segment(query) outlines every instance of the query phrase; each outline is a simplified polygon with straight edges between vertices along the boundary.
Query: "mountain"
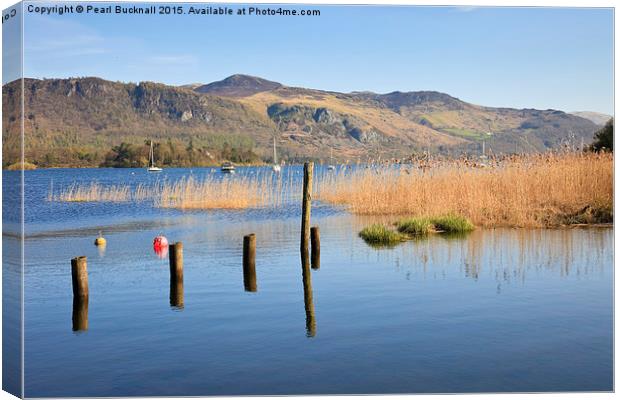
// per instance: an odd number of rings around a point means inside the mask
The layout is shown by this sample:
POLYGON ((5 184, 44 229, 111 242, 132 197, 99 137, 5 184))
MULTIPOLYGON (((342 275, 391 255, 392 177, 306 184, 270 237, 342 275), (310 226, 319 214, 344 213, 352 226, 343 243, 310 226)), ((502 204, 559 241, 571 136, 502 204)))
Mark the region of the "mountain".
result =
MULTIPOLYGON (((338 161, 401 157, 428 150, 445 154, 479 153, 483 143, 494 153, 535 152, 570 144, 590 143, 598 126, 588 119, 560 111, 485 107, 468 103, 450 95, 432 91, 378 93, 366 92, 343 93, 292 87, 248 75, 234 75, 221 81, 177 87, 152 82, 130 83, 113 82, 97 78, 46 79, 25 79, 25 153, 27 160, 42 166, 93 166, 101 163, 112 146, 125 142, 141 146, 148 140, 166 144, 166 165, 202 164, 244 154, 247 161, 258 157, 269 162, 273 136, 277 137, 279 154, 283 160, 326 159, 333 152, 338 161)), ((3 85, 3 146, 5 166, 17 160, 19 155, 19 81, 3 85)))
POLYGON ((571 112, 570 114, 578 116, 589 120, 593 122, 598 125, 603 126, 608 120, 612 118, 612 116, 605 114, 596 112, 588 111, 582 111, 578 112, 571 112))
POLYGON ((223 80, 200 86, 194 89, 196 92, 231 97, 244 97, 253 95, 261 92, 273 90, 282 87, 282 84, 257 77, 245 75, 237 74, 229 77, 223 80))

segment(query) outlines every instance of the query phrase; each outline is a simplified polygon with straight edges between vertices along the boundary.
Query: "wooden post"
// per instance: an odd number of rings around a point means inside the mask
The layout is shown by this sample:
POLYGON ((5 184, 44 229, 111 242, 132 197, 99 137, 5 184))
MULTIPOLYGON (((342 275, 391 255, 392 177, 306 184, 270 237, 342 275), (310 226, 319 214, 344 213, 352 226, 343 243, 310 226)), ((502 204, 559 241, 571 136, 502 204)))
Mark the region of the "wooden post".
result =
POLYGON ((73 292, 74 298, 87 298, 89 295, 88 281, 87 264, 87 257, 83 256, 73 258, 71 261, 72 275, 72 280, 73 292))
POLYGON ((255 264, 256 241, 256 237, 254 233, 244 236, 243 243, 243 273, 244 287, 246 291, 253 292, 257 291, 256 275, 255 264))
POLYGON ((177 242, 169 246, 169 253, 170 275, 172 279, 173 277, 178 280, 183 280, 183 246, 182 242, 177 242))
POLYGON ((73 302, 72 325, 72 330, 77 332, 78 331, 84 331, 88 330, 88 305, 89 301, 88 297, 74 297, 73 302))
POLYGON ((301 235, 301 243, 300 247, 302 254, 302 259, 304 254, 308 254, 308 247, 310 240, 310 224, 311 208, 312 188, 313 166, 313 162, 307 162, 304 164, 303 187, 302 212, 301 235))
POLYGON ((320 231, 318 226, 311 227, 311 263, 312 269, 320 269, 320 231))
POLYGON ((184 307, 184 285, 183 281, 184 277, 183 272, 183 246, 182 242, 177 242, 169 246, 170 281, 170 307, 182 309, 184 307))

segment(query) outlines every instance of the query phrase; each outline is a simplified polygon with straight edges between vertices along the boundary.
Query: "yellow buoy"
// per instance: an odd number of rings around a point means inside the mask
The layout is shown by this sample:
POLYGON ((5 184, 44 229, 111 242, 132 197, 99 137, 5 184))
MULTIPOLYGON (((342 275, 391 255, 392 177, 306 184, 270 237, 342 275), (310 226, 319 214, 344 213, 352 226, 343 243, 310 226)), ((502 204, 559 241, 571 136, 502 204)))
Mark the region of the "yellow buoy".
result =
POLYGON ((97 246, 105 246, 106 244, 106 239, 102 237, 101 231, 100 233, 99 231, 99 235, 95 240, 94 244, 97 246))

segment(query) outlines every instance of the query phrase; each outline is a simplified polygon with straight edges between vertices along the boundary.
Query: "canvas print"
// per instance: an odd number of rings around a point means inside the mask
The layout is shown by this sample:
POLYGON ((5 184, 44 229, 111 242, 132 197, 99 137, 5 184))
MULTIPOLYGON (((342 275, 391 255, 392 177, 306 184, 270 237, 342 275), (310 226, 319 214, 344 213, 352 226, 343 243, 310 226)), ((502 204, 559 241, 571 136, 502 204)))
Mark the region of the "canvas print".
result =
POLYGON ((24 1, 3 10, 2 162, 3 390, 19 397, 101 397, 557 392, 613 392, 613 121, 614 8, 427 6, 24 1))

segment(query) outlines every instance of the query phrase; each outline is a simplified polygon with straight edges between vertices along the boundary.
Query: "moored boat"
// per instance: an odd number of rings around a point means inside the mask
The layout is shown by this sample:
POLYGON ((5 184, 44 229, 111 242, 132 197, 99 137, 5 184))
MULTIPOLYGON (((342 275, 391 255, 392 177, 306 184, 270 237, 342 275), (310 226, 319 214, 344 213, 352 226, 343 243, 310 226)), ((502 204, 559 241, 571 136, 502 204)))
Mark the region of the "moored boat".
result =
POLYGON ((221 171, 224 173, 234 173, 235 171, 235 166, 230 162, 224 162, 221 166, 221 171))

